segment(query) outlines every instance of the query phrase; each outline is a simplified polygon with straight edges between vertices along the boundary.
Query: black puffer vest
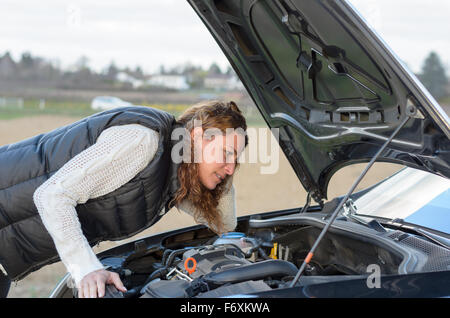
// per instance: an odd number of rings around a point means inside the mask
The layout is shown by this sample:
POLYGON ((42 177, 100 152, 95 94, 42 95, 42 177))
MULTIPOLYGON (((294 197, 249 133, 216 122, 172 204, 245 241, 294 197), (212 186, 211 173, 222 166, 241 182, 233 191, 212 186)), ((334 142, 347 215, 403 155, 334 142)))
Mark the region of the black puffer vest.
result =
POLYGON ((148 166, 122 187, 110 193, 76 206, 77 214, 84 234, 92 246, 103 240, 120 240, 131 236, 145 229, 156 222, 169 208, 168 204, 178 185, 176 176, 177 166, 171 159, 171 133, 175 126, 175 118, 167 112, 145 107, 125 107, 99 113, 53 131, 13 144, 0 147, 0 262, 12 280, 18 280, 43 266, 60 260, 53 241, 43 224, 33 201, 33 194, 37 188, 73 157, 95 143, 102 131, 112 126, 136 123, 158 131, 160 135, 158 149, 153 159, 148 166))

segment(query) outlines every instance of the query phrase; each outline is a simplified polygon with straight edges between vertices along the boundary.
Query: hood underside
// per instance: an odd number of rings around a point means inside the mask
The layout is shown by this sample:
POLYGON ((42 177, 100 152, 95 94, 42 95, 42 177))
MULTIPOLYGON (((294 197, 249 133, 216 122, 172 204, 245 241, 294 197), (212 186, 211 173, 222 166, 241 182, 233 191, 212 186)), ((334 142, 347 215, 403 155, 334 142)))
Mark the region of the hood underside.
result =
POLYGON ((304 187, 318 203, 327 197, 327 186, 332 175, 339 169, 349 164, 369 161, 391 134, 407 116, 411 117, 382 154, 378 161, 392 162, 450 177, 450 121, 445 113, 412 73, 408 71, 392 52, 346 1, 328 0, 188 0, 224 52, 270 128, 279 128, 279 139, 280 145, 304 187), (417 111, 414 116, 407 115, 407 107, 413 106, 417 111))

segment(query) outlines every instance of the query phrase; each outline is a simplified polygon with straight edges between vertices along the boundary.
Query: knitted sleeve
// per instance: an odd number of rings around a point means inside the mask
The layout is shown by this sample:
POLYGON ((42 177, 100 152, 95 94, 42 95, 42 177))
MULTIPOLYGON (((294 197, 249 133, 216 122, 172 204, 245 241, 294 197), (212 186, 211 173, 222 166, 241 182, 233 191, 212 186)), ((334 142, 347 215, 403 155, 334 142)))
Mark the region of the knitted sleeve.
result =
POLYGON ((110 127, 102 132, 95 144, 80 153, 69 161, 35 191, 33 198, 44 225, 54 241, 58 254, 77 285, 85 275, 103 267, 90 246, 82 232, 75 208, 76 205, 84 203, 88 200, 112 192, 130 180, 145 167, 152 159, 157 151, 159 136, 157 132, 137 124, 110 127))

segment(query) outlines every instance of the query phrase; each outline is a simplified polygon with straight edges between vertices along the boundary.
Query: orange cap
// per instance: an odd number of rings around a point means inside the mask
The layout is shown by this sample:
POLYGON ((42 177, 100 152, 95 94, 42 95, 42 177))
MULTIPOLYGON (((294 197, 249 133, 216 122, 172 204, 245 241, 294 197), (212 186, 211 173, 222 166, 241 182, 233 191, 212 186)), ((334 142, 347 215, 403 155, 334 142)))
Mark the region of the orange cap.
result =
POLYGON ((197 264, 196 260, 192 257, 190 257, 186 259, 184 263, 184 267, 189 274, 190 275, 195 271, 197 264))

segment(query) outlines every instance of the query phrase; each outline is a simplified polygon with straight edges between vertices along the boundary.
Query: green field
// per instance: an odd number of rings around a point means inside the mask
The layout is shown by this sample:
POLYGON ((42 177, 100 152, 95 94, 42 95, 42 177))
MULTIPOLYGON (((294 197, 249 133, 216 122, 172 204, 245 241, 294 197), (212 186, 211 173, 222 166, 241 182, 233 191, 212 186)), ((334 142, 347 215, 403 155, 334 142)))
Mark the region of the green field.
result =
POLYGON ((42 101, 38 99, 24 99, 22 103, 16 102, 10 102, 0 106, 0 119, 5 120, 23 117, 42 115, 49 115, 82 116, 88 116, 96 112, 90 108, 90 104, 85 102, 64 101, 48 100, 42 101))
MULTIPOLYGON (((92 110, 89 102, 60 100, 45 100, 45 102, 39 99, 24 99, 20 102, 15 101, 3 104, 0 104, 0 120, 9 120, 24 117, 47 115, 70 116, 77 117, 87 117, 97 112, 98 111, 92 110)), ((151 107, 166 111, 177 117, 183 113, 191 104, 162 104, 136 103, 139 105, 151 107)), ((253 126, 262 127, 266 124, 262 121, 262 117, 256 114, 252 116, 246 116, 248 126, 253 126)))
MULTIPOLYGON (((51 100, 45 100, 45 102, 38 99, 23 100, 23 103, 11 103, 4 105, 0 105, 0 120, 6 120, 25 117, 44 115, 57 115, 66 116, 83 117, 91 115, 97 112, 97 111, 91 109, 90 103, 86 102, 63 101, 51 100)), ((171 104, 145 105, 144 103, 139 105, 152 107, 164 110, 177 116, 190 106, 185 104, 171 104)))

